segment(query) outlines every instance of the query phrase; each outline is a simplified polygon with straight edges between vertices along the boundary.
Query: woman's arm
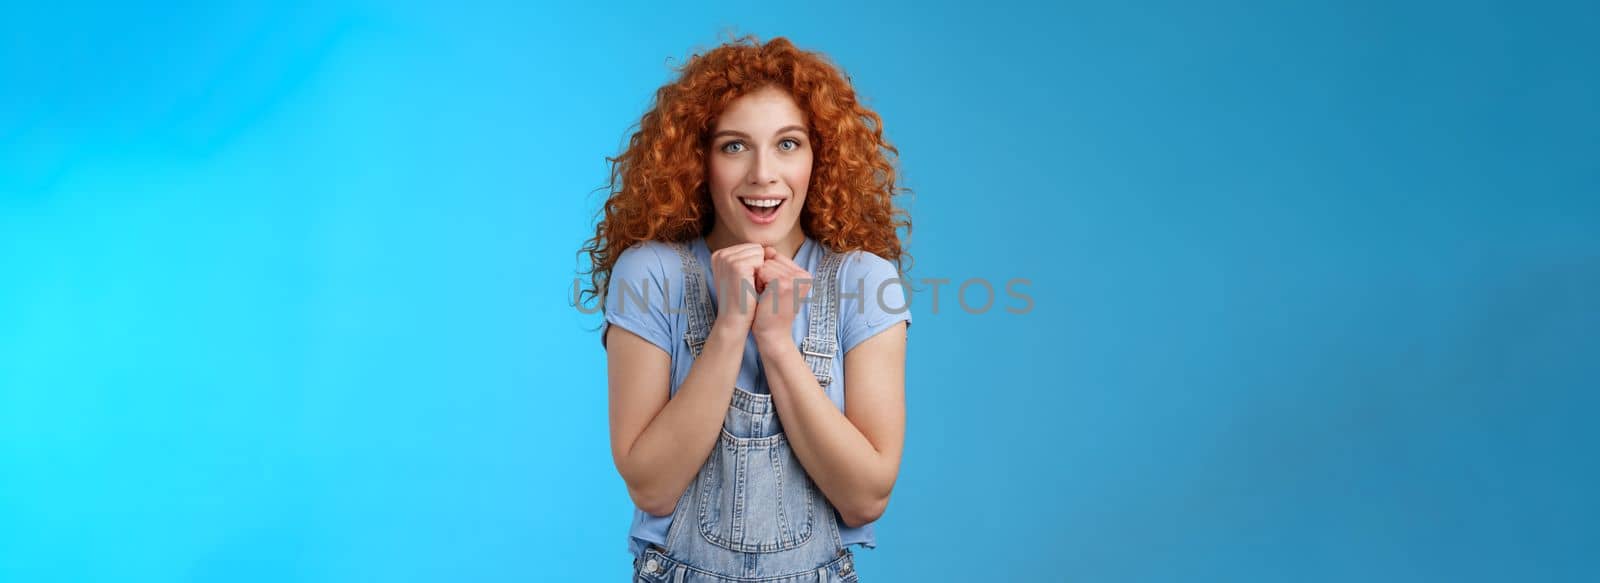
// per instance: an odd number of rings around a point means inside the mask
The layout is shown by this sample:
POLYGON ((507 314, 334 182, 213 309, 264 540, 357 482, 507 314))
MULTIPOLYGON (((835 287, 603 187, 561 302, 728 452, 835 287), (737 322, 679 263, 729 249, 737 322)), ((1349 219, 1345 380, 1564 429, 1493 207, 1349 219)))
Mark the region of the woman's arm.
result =
POLYGON ((671 357, 662 348, 625 329, 608 344, 608 372, 611 437, 614 462, 637 508, 656 516, 670 515, 719 437, 742 362, 754 315, 743 294, 754 289, 754 273, 765 255, 759 244, 736 244, 716 250, 711 255, 713 276, 723 294, 721 305, 729 306, 716 315, 706 340, 674 396, 669 388, 672 375, 671 357))
POLYGON ((612 456, 636 506, 653 516, 671 515, 677 502, 711 452, 720 432, 742 359, 747 337, 732 326, 715 326, 675 396, 670 396, 671 357, 656 345, 625 329, 615 326, 609 329, 607 346, 612 456))
POLYGON ((787 330, 757 337, 757 341, 771 391, 789 441, 801 464, 840 513, 846 525, 855 528, 878 519, 885 510, 898 473, 905 433, 904 370, 907 335, 905 322, 901 322, 858 344, 843 356, 846 391, 845 410, 842 414, 825 394, 787 330))

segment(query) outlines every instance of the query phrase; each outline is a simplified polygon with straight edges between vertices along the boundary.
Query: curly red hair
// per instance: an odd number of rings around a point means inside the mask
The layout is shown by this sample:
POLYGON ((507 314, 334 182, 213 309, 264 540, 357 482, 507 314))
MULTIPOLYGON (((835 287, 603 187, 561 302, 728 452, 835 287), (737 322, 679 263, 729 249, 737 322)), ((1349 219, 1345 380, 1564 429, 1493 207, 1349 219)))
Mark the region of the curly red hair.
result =
POLYGON ((624 151, 610 162, 609 196, 600 212, 595 234, 579 252, 589 254, 591 287, 583 292, 586 299, 605 291, 613 266, 623 251, 642 240, 683 241, 709 234, 716 216, 708 189, 707 153, 709 134, 718 116, 736 97, 772 85, 787 90, 804 113, 816 154, 799 225, 808 235, 837 252, 865 250, 903 266, 908 257, 896 232, 903 225, 910 232, 910 216, 894 204, 893 197, 908 190, 895 187, 898 150, 884 138, 881 116, 859 102, 849 79, 823 55, 798 49, 787 39, 779 36, 763 44, 750 35, 695 55, 679 68, 679 78, 657 90, 654 105, 643 116, 624 151))

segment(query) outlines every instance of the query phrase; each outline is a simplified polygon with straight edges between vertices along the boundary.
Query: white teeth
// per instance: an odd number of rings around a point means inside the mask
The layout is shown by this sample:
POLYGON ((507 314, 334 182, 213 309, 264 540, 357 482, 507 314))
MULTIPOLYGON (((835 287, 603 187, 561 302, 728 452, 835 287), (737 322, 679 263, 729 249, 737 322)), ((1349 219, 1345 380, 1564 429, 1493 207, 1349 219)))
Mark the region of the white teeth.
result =
POLYGON ((783 201, 780 199, 775 199, 761 200, 740 198, 741 201, 747 205, 762 208, 769 208, 778 206, 783 201))

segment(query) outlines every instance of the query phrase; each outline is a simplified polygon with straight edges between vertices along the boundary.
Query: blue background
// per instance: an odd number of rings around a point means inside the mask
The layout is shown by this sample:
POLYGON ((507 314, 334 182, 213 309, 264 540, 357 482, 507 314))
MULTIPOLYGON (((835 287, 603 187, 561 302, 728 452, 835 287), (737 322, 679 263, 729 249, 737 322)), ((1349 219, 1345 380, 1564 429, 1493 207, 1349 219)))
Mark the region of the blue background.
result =
POLYGON ((904 184, 914 189, 911 278, 1029 278, 1033 311, 962 312, 947 284, 935 314, 929 286, 918 285, 908 367, 909 445, 876 550, 856 554, 865 581, 1596 581, 1600 535, 1600 397, 1600 57, 1594 4, 1349 2, 1084 5, 827 4, 528 8, 519 3, 406 5, 327 2, 9 5, 0 21, 0 581, 623 581, 629 499, 610 461, 599 319, 571 306, 579 243, 590 234, 607 166, 673 66, 726 31, 785 36, 842 64, 901 150, 904 184))

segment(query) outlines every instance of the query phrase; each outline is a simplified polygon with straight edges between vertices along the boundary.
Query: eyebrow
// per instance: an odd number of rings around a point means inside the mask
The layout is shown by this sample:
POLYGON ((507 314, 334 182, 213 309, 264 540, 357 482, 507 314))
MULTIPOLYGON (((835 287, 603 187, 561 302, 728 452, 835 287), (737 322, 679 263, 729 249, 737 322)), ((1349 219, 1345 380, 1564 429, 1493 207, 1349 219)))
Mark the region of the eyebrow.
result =
MULTIPOLYGON (((751 135, 735 130, 721 130, 712 135, 713 139, 726 135, 730 135, 750 139, 751 135)), ((790 125, 779 129, 775 134, 782 134, 791 131, 799 131, 803 133, 807 133, 806 128, 798 125, 790 125)))

